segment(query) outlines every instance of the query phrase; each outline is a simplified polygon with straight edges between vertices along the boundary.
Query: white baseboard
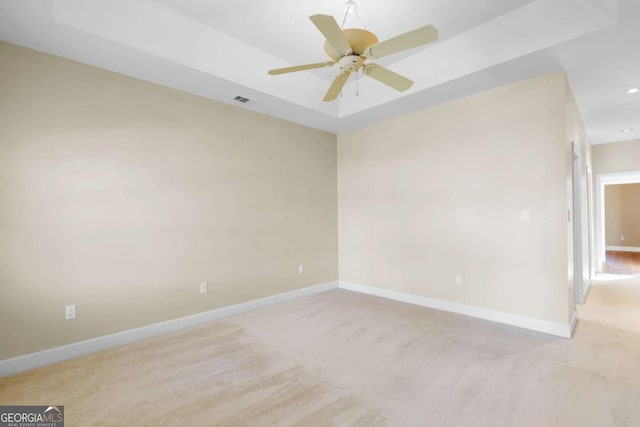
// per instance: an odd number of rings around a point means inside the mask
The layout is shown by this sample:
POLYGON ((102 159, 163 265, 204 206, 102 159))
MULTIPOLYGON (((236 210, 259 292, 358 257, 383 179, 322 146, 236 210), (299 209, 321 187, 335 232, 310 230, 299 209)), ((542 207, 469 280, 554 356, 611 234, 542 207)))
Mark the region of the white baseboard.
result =
POLYGON ((606 246, 606 250, 616 251, 633 252, 640 252, 640 247, 626 246, 606 246))
POLYGON ((338 286, 342 289, 376 296, 417 305, 464 315, 523 328, 541 332, 561 337, 568 338, 572 337, 572 327, 571 323, 564 324, 507 313, 453 302, 435 299, 411 294, 344 281, 340 281, 338 286))
POLYGON ((573 336, 577 322, 577 310, 574 310, 569 324, 570 330, 570 334, 569 338, 573 336))
POLYGON ((338 281, 334 281, 245 302, 158 323, 134 329, 128 330, 34 353, 23 355, 8 359, 0 360, 0 377, 6 376, 81 356, 168 333, 188 328, 230 316, 253 310, 276 303, 316 294, 338 288, 338 281))

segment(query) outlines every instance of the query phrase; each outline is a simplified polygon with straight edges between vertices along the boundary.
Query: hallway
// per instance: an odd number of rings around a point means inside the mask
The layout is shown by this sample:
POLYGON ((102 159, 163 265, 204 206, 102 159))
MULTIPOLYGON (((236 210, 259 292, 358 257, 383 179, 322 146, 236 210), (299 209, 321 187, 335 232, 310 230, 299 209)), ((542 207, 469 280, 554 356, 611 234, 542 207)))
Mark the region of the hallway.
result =
POLYGON ((604 269, 606 273, 628 275, 640 275, 640 252, 620 251, 616 251, 606 250, 606 262, 604 269))
MULTIPOLYGON (((585 306, 578 306, 579 321, 575 336, 582 338, 582 334, 591 334, 603 328, 609 328, 612 335, 627 333, 636 334, 629 336, 640 340, 640 277, 628 275, 606 274, 597 274, 593 281, 585 306), (580 327, 581 323, 585 327, 580 327)), ((640 353, 636 356, 640 358, 640 353)))

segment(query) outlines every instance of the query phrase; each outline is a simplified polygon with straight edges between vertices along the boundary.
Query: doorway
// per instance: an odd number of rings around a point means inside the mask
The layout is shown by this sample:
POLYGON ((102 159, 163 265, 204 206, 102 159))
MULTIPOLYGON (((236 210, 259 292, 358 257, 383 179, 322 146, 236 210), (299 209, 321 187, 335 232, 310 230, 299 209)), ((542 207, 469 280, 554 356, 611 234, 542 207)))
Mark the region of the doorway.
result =
POLYGON ((633 263, 636 257, 640 257, 640 254, 629 254, 640 250, 632 246, 630 247, 624 243, 625 235, 620 233, 618 237, 623 244, 619 245, 614 245, 610 235, 609 243, 607 244, 605 197, 607 186, 626 184, 636 184, 640 183, 640 171, 603 174, 596 175, 596 201, 597 205, 596 214, 596 220, 597 222, 595 243, 596 247, 596 273, 608 273, 608 265, 614 266, 612 273, 623 274, 624 267, 615 267, 619 266, 628 259, 633 263), (609 264, 607 262, 607 246, 609 249, 609 264))

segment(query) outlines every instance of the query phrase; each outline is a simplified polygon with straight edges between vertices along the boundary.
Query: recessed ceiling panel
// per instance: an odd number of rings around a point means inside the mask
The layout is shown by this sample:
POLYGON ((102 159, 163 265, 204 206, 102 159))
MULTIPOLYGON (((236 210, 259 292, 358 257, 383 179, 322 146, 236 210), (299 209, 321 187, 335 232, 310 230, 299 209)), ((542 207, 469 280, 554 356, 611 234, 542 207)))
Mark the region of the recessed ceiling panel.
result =
MULTIPOLYGON (((345 0, 280 0, 273 2, 258 0, 214 1, 206 0, 153 0, 190 18, 295 65, 322 61, 326 59, 322 50, 324 39, 308 19, 312 15, 319 13, 333 15, 341 25, 345 12, 345 0)), ((356 0, 359 15, 367 29, 374 32, 381 41, 427 24, 434 24, 440 31, 440 40, 444 40, 532 2, 532 0, 459 0, 453 1, 431 0, 406 0, 402 1, 376 0, 356 0)), ((358 25, 357 19, 350 17, 344 27, 353 27, 358 25)))
MULTIPOLYGON (((309 19, 310 14, 330 14, 341 24, 346 0, 236 0, 232 1, 212 0, 0 0, 0 39, 235 105, 233 98, 239 94, 255 100, 241 107, 333 132, 338 132, 494 87, 556 68, 565 68, 592 142, 600 143, 638 137, 640 94, 624 94, 625 89, 640 86, 638 54, 640 2, 633 0, 356 0, 360 18, 382 41, 430 23, 439 28, 440 36, 436 43, 372 61, 414 81, 412 88, 400 93, 370 77, 352 75, 337 100, 325 104, 321 100, 339 70, 335 67, 269 77, 266 70, 326 60, 323 37, 309 19), (636 130, 621 134, 625 128, 636 130)), ((349 18, 346 27, 357 26, 357 19, 349 18)))

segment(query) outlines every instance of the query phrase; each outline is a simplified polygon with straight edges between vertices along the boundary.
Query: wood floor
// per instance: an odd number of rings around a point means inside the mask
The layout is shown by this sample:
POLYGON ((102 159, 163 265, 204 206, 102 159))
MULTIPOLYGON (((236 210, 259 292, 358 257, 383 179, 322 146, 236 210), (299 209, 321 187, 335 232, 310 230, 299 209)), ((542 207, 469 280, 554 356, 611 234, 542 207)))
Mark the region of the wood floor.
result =
POLYGON ((616 274, 636 275, 640 275, 640 252, 612 251, 606 250, 606 264, 603 270, 607 273, 616 274))
POLYGON ((574 339, 569 340, 341 290, 337 290, 260 309, 183 332, 134 344, 0 379, 0 404, 64 404, 67 426, 289 426, 545 426, 636 426, 640 421, 640 278, 593 285, 587 304, 580 308, 580 318, 574 339))

